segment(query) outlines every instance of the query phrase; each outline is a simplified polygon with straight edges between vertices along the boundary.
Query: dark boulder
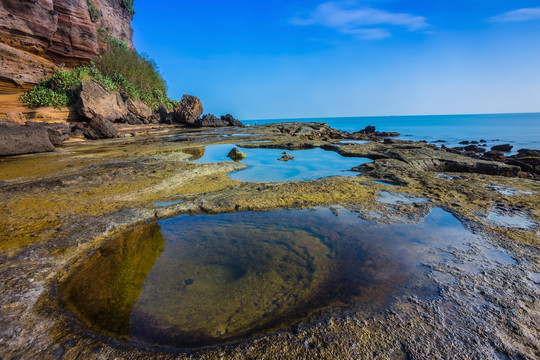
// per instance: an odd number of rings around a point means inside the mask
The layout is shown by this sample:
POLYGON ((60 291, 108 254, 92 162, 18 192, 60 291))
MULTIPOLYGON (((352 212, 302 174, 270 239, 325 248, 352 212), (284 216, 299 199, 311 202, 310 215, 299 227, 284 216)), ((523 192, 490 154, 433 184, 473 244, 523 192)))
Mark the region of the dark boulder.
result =
POLYGON ((483 153, 487 150, 484 148, 480 147, 476 145, 467 145, 469 146, 465 146, 464 149, 466 151, 471 151, 477 153, 483 153))
POLYGON ((54 151, 55 147, 51 142, 48 131, 44 127, 22 126, 18 126, 0 125, 0 156, 25 154, 47 152, 54 151))
POLYGON ((498 145, 491 147, 491 150, 496 151, 509 152, 512 150, 513 146, 509 144, 504 144, 502 145, 498 145))
POLYGON ((353 133, 352 135, 363 135, 368 137, 369 138, 374 138, 378 137, 382 138, 387 137, 395 137, 400 136, 400 133, 396 132, 382 132, 376 131, 375 125, 374 127, 370 125, 368 126, 358 132, 353 133))
POLYGON ((374 134, 376 130, 375 126, 367 125, 364 129, 359 131, 359 133, 364 134, 374 134))
POLYGON ((190 95, 183 95, 182 99, 174 110, 174 115, 173 115, 175 123, 193 126, 197 120, 203 113, 203 109, 202 102, 197 97, 190 95))
POLYGON ((540 159, 540 150, 526 149, 519 149, 517 155, 514 156, 518 158, 529 157, 539 157, 540 159))
POLYGON ((524 172, 528 172, 536 175, 536 179, 540 173, 540 150, 526 149, 519 149, 518 154, 505 158, 505 163, 512 165, 519 166, 524 172))
POLYGON ((228 122, 217 118, 217 117, 212 114, 206 114, 200 119, 196 120, 194 124, 192 124, 196 127, 223 127, 230 126, 228 122))
POLYGON ((470 143, 470 141, 462 141, 460 142, 459 143, 459 144, 464 145, 469 145, 470 143))
POLYGON ((505 158, 504 154, 502 152, 496 151, 487 151, 489 152, 485 152, 482 157, 484 159, 498 161, 503 161, 505 158))
POLYGON ((233 116, 230 114, 225 115, 221 116, 221 120, 228 122, 228 126, 245 127, 244 124, 237 119, 233 116))
POLYGON ((84 132, 84 136, 89 139, 96 140, 96 139, 117 138, 119 135, 117 130, 111 122, 102 118, 101 116, 95 116, 89 123, 87 127, 84 132))
POLYGON ((157 112, 159 118, 159 122, 170 125, 174 124, 174 111, 169 111, 165 105, 161 105, 157 112))
POLYGON ((70 126, 66 123, 49 123, 33 122, 27 121, 26 125, 30 127, 37 127, 45 129, 48 133, 50 141, 55 147, 60 145, 69 138, 70 126))

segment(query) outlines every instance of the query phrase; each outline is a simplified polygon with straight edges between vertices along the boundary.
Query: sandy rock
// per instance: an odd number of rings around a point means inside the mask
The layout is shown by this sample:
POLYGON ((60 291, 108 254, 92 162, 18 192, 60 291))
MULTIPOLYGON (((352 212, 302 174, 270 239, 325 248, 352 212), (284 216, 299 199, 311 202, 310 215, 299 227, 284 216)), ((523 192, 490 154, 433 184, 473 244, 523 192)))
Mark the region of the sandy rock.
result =
POLYGON ((151 118, 153 114, 153 110, 142 101, 140 99, 134 100, 128 98, 126 102, 125 103, 129 112, 137 118, 143 120, 147 120, 151 118))
POLYGON ((110 92, 106 90, 98 83, 90 81, 82 81, 81 90, 79 101, 75 105, 79 114, 89 119, 99 116, 106 120, 113 122, 118 119, 122 119, 126 117, 128 113, 128 108, 118 92, 110 92))

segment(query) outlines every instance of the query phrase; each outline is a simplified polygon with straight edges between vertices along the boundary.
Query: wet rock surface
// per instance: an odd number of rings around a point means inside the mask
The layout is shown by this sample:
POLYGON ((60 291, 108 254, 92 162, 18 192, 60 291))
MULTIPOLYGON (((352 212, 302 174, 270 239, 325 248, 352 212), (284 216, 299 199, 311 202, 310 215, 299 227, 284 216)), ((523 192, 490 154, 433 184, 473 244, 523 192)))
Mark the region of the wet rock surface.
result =
POLYGON ((248 129, 253 136, 237 137, 238 129, 226 128, 209 130, 164 128, 149 129, 135 137, 66 144, 55 153, 0 158, 0 307, 0 339, 0 357, 5 358, 62 357, 66 359, 85 358, 207 358, 336 358, 403 358, 418 359, 441 358, 508 358, 536 359, 539 355, 538 336, 540 265, 539 260, 540 186, 534 178, 536 153, 532 149, 504 159, 526 164, 521 166, 471 158, 448 152, 433 145, 395 140, 389 143, 342 144, 338 141, 356 137, 318 124, 268 125, 248 129), (487 242, 482 244, 473 241, 466 247, 449 247, 441 250, 446 256, 438 260, 425 253, 424 269, 437 290, 435 296, 422 298, 406 292, 379 314, 367 313, 360 308, 344 316, 327 316, 315 323, 302 324, 257 338, 218 347, 179 352, 120 341, 89 329, 67 310, 57 292, 57 283, 66 279, 74 268, 96 254, 111 237, 136 225, 181 214, 202 214, 306 208, 338 205, 358 213, 363 219, 389 224, 421 221, 435 206, 450 212, 487 242), (191 156, 183 150, 217 143, 240 143, 244 146, 288 149, 324 147, 345 156, 371 158, 374 162, 362 165, 357 177, 330 177, 316 180, 272 183, 259 182, 247 183, 232 180, 226 175, 246 167, 236 162, 200 163, 184 161, 191 156), (427 198, 429 202, 388 204, 377 200, 380 192, 390 188, 370 181, 376 179, 392 182, 391 194, 405 194, 406 198, 427 198), (490 212, 506 216, 525 216, 531 227, 500 226, 490 212), (501 186, 522 191, 508 196, 492 186, 501 186), (184 201, 156 209, 153 204, 172 199, 184 201), (184 141, 170 141, 181 136, 184 141))

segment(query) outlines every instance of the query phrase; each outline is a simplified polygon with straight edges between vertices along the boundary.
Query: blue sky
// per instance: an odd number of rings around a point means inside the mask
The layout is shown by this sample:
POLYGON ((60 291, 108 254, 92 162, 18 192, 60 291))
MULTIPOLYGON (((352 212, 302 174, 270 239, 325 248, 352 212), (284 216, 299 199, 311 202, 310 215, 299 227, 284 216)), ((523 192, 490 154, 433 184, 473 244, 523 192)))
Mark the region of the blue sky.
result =
POLYGON ((170 96, 179 99, 185 93, 197 95, 202 101, 206 111, 217 115, 231 113, 243 120, 311 117, 528 112, 540 112, 540 1, 514 0, 458 0, 412 1, 387 0, 299 1, 272 0, 258 1, 199 0, 195 1, 163 0, 158 2, 147 0, 135 0, 134 41, 137 50, 147 54, 156 61, 167 82, 170 96))

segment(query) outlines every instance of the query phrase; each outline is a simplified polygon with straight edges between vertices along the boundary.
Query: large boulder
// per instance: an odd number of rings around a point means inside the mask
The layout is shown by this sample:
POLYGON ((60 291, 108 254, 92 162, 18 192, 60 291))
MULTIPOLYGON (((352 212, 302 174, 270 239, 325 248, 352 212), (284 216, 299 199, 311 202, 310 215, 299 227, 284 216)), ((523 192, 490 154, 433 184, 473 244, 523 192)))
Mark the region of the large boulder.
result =
POLYGON ((93 140, 100 139, 112 138, 116 138, 120 135, 117 130, 111 122, 105 119, 98 115, 92 118, 87 127, 84 131, 84 136, 89 139, 93 140))
POLYGON ((128 109, 122 97, 118 92, 105 90, 100 84, 92 81, 82 81, 80 96, 76 106, 77 112, 82 116, 88 119, 92 119, 98 116, 108 121, 113 122, 116 120, 125 118, 128 113, 128 109))
POLYGON ((0 125, 0 156, 46 152, 54 151, 55 147, 51 142, 49 138, 49 134, 45 128, 40 127, 22 126, 16 125, 12 126, 6 125, 0 125))
POLYGON ((153 113, 152 109, 148 106, 142 101, 140 99, 134 100, 128 98, 126 102, 125 103, 129 112, 135 117, 141 120, 148 120, 152 117, 153 113))
POLYGON ((202 102, 197 97, 190 95, 183 95, 182 99, 174 110, 174 120, 176 123, 181 124, 193 126, 203 113, 203 109, 202 102))

